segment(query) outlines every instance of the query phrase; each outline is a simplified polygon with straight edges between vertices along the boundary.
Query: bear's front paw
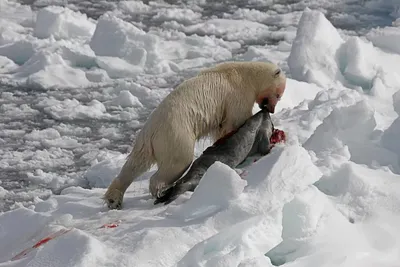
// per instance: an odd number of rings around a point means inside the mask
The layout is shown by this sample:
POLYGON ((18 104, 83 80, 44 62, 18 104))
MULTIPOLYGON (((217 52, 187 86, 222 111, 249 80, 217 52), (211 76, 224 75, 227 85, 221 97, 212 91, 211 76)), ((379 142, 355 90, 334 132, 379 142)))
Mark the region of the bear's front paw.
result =
POLYGON ((105 201, 109 209, 115 209, 119 210, 122 209, 122 204, 123 196, 122 192, 116 189, 112 189, 114 190, 108 190, 104 196, 103 198, 105 201))
POLYGON ((122 209, 122 202, 119 200, 116 201, 112 199, 108 199, 106 200, 108 208, 111 209, 118 209, 118 210, 122 209))

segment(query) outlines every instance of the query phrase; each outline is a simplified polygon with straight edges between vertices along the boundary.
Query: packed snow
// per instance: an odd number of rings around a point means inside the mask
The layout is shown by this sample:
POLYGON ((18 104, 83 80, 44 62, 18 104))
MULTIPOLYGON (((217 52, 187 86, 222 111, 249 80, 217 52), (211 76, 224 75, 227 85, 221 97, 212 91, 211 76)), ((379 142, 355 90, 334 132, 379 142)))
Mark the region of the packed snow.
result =
MULTIPOLYGON (((175 4, 158 1, 21 1, 30 5, 11 0, 0 0, 0 267, 23 266, 241 266, 283 266, 288 267, 369 266, 396 267, 400 261, 400 101, 400 3, 396 0, 366 0, 361 4, 349 0, 317 1, 228 1, 222 3, 196 0, 175 4), (288 77, 286 90, 272 117, 275 127, 286 131, 287 141, 274 147, 270 153, 248 167, 234 170, 218 161, 210 167, 194 192, 187 192, 168 205, 154 205, 148 191, 148 179, 156 170, 156 165, 132 183, 125 196, 122 210, 108 210, 101 199, 107 187, 123 165, 136 135, 151 112, 176 85, 205 67, 230 60, 271 61, 282 67, 288 77)), ((211 143, 207 138, 196 144, 195 158, 211 143)))

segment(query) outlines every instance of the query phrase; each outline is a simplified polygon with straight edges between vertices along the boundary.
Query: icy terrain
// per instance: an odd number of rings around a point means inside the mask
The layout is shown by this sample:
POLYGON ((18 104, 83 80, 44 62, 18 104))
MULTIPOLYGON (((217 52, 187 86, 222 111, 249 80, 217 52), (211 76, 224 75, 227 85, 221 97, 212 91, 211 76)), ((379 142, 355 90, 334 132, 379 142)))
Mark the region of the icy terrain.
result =
MULTIPOLYGON (((203 266, 368 267, 396 267, 400 261, 400 102, 400 4, 397 0, 267 1, 190 1, 151 2, 145 1, 86 1, 28 0, 20 2, 0 0, 0 267, 19 266, 203 266), (194 193, 187 192, 168 206, 154 206, 148 192, 148 179, 155 167, 134 182, 127 192, 122 210, 107 210, 101 198, 111 180, 118 172, 131 148, 132 142, 148 115, 179 81, 194 75, 203 67, 230 60, 268 60, 279 64, 288 76, 287 89, 272 118, 276 127, 287 132, 288 141, 245 170, 235 170, 216 162, 208 171, 194 193), (36 243, 61 229, 69 230, 51 241, 36 243)), ((196 156, 209 144, 208 139, 197 143, 196 156)))

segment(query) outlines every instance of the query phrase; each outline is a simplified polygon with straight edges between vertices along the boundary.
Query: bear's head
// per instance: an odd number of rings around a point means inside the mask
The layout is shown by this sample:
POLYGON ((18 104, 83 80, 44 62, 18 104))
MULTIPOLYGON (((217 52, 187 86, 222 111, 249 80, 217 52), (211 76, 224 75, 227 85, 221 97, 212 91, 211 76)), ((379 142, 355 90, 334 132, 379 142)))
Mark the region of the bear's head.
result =
POLYGON ((286 76, 283 72, 277 65, 271 63, 269 64, 265 64, 262 73, 258 73, 257 78, 258 82, 256 96, 256 101, 259 106, 267 104, 265 105, 270 113, 275 113, 275 108, 277 104, 281 98, 285 90, 286 86, 286 76))

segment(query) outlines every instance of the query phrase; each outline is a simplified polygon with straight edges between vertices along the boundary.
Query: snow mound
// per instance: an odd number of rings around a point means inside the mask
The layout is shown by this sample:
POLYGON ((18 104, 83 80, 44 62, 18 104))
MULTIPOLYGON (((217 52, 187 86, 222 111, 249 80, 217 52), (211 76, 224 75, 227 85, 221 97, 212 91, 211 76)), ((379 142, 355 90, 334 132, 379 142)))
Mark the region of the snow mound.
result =
POLYGON ((265 211, 266 207, 274 208, 279 207, 291 199, 295 193, 304 190, 308 185, 313 183, 319 179, 322 174, 312 161, 310 156, 306 150, 298 144, 294 144, 281 147, 276 147, 274 151, 269 155, 262 158, 251 166, 248 170, 248 187, 246 187, 245 192, 252 200, 253 210, 257 202, 259 211, 261 214, 265 211))
POLYGON ((179 216, 183 216, 184 218, 189 220, 195 218, 203 217, 216 212, 227 207, 231 201, 237 199, 242 192, 247 183, 233 170, 224 164, 216 161, 207 171, 204 175, 195 191, 193 193, 189 200, 184 203, 176 212, 179 216), (222 187, 224 190, 220 191, 222 187))
POLYGON ((273 222, 260 216, 248 219, 233 225, 226 229, 222 229, 219 233, 204 241, 194 246, 179 262, 177 266, 181 267, 186 266, 219 266, 223 267, 234 266, 245 266, 250 263, 254 266, 273 266, 268 259, 263 254, 263 252, 273 240, 278 238, 278 233, 273 228, 273 222))
POLYGON ((311 84, 291 79, 287 79, 285 92, 276 108, 276 112, 288 110, 295 107, 299 105, 304 101, 309 100, 313 100, 317 94, 324 89, 314 84, 311 84))
POLYGON ((41 231, 42 227, 48 223, 52 219, 42 214, 38 214, 31 210, 23 208, 21 208, 12 213, 6 213, 0 215, 0 223, 2 231, 0 231, 0 236, 2 241, 0 245, 1 251, 0 262, 4 262, 9 260, 13 251, 26 249, 23 247, 24 243, 35 237, 34 235, 41 231), (5 231, 5 229, 11 229, 13 228, 18 229, 18 231, 14 232, 9 231, 5 231))
POLYGON ((121 155, 104 160, 94 165, 90 168, 86 170, 84 177, 89 182, 89 186, 92 187, 107 188, 112 181, 118 174, 128 155, 121 154, 121 155))
POLYGON ((61 137, 60 133, 55 129, 51 128, 47 129, 41 130, 34 130, 30 133, 25 135, 24 138, 28 140, 35 141, 39 141, 43 138, 48 139, 46 140, 56 139, 61 137))
POLYGON ((168 8, 158 11, 157 14, 151 19, 158 21, 164 21, 162 22, 171 21, 176 21, 180 23, 187 24, 192 24, 199 20, 201 17, 201 13, 195 12, 194 11, 190 9, 174 8, 168 8))
POLYGON ((124 11, 127 11, 132 14, 145 13, 151 11, 151 7, 142 2, 138 1, 119 1, 118 4, 119 8, 124 11))
POLYGON ((157 64, 162 58, 158 51, 159 39, 156 35, 149 34, 131 24, 124 21, 108 13, 99 18, 94 34, 90 41, 90 46, 96 54, 97 56, 118 57, 126 61, 135 66, 143 68, 147 67, 151 67, 157 64), (108 42, 113 39, 112 43, 108 42))
POLYGON ((45 98, 39 102, 37 106, 44 109, 42 110, 48 114, 52 117, 56 119, 70 120, 75 119, 92 119, 106 118, 110 115, 106 113, 106 108, 102 103, 97 100, 92 100, 86 105, 82 105, 78 100, 74 99, 66 99, 62 101, 52 98, 45 98))
POLYGON ((384 27, 386 28, 372 29, 366 36, 366 38, 374 44, 374 45, 383 49, 386 49, 395 53, 399 54, 400 52, 400 48, 396 45, 395 44, 399 42, 400 42, 400 28, 398 27, 384 27))
MULTIPOLYGON (((283 211, 283 228, 282 235, 283 241, 266 254, 271 260, 274 266, 316 266, 316 263, 327 266, 333 262, 355 266, 393 266, 392 261, 400 256, 396 252, 396 245, 398 247, 399 235, 390 236, 390 232, 393 228, 386 223, 387 216, 384 212, 375 219, 357 224, 348 221, 340 212, 336 210, 335 205, 322 193, 314 187, 310 187, 309 189, 299 194, 289 203, 285 207, 283 211), (343 242, 344 235, 348 241, 343 242), (380 255, 380 257, 371 256, 376 254, 380 255), (331 253, 333 249, 336 253, 331 253)), ((397 222, 399 218, 398 216, 393 218, 397 222)))
POLYGON ((73 229, 66 235, 57 238, 57 242, 53 242, 41 249, 29 263, 31 265, 40 264, 38 265, 48 264, 62 266, 66 266, 70 264, 74 266, 101 266, 110 259, 110 249, 106 247, 103 243, 84 232, 76 229, 73 229), (61 258, 57 253, 58 251, 64 251, 61 258))
POLYGON ((325 17, 321 12, 311 10, 306 8, 303 13, 298 26, 296 38, 293 42, 292 49, 288 61, 289 68, 293 78, 298 80, 316 84, 322 87, 329 87, 333 85, 336 80, 343 80, 337 60, 337 51, 344 42, 344 41, 334 27, 325 17))
MULTIPOLYGON (((383 147, 397 155, 398 163, 400 167, 400 146, 399 142, 397 142, 400 130, 400 117, 398 117, 384 132, 382 136, 381 143, 383 147)), ((394 109, 397 113, 398 114, 400 115, 400 91, 399 91, 393 95, 394 109)))
POLYGON ((18 66, 10 59, 6 57, 2 56, 0 56, 0 74, 5 73, 11 72, 18 68, 18 66))
POLYGON ((39 51, 27 60, 23 65, 18 68, 17 73, 13 76, 16 78, 26 78, 25 82, 29 85, 35 87, 47 88, 52 87, 72 87, 88 85, 88 81, 83 70, 73 67, 64 59, 60 53, 54 53, 50 51, 39 51))
POLYGON ((348 216, 349 221, 363 221, 381 211, 394 213, 398 212, 398 206, 400 199, 395 192, 400 184, 399 179, 400 176, 389 171, 381 169, 372 170, 366 166, 353 163, 354 162, 345 162, 335 171, 328 175, 326 175, 315 184, 320 191, 330 196, 335 196, 342 205, 341 211, 348 216), (378 180, 373 177, 380 177, 378 180))
POLYGON ((0 47, 0 55, 7 57, 12 60, 15 64, 20 65, 24 64, 35 52, 33 45, 29 42, 28 42, 24 40, 23 41, 19 41, 12 43, 10 43, 0 47))
MULTIPOLYGON (((64 266, 71 264, 75 266, 94 266, 98 264, 102 265, 106 259, 110 257, 110 250, 107 251, 102 243, 88 234, 77 229, 71 229, 70 231, 57 237, 57 242, 51 240, 41 248, 28 253, 21 259, 15 259, 15 263, 23 265, 27 264, 31 266, 47 264, 51 265, 64 266), (63 251, 62 257, 58 256, 58 251, 63 251)), ((18 236, 14 235, 11 236, 6 234, 1 237, 3 241, 7 240, 7 246, 2 247, 2 252, 11 259, 14 256, 12 251, 23 250, 27 247, 35 245, 38 242, 49 236, 50 232, 43 229, 52 222, 48 216, 44 216, 27 209, 21 209, 13 215, 23 218, 17 223, 8 216, 0 216, 0 221, 2 226, 11 227, 11 225, 20 229, 18 236), (29 227, 23 225, 29 222, 29 227), (33 226, 32 221, 36 223, 33 226)), ((7 258, 0 258, 0 261, 7 261, 7 258)), ((54 230, 61 227, 49 227, 54 230)))
POLYGON ((65 39, 81 37, 90 37, 94 33, 95 25, 92 21, 88 20, 87 16, 84 14, 70 10, 70 9, 58 6, 50 6, 39 10, 37 14, 36 22, 34 30, 34 36, 41 38, 48 38, 52 36, 56 39, 65 39))
MULTIPOLYGON (((311 161, 306 151, 297 145, 278 148, 269 155, 264 157, 250 167, 246 176, 247 185, 238 197, 229 197, 231 203, 225 208, 208 211, 208 216, 215 214, 212 222, 217 229, 222 229, 219 233, 193 247, 179 263, 178 266, 238 266, 243 262, 255 260, 264 264, 268 262, 263 256, 265 252, 272 248, 279 240, 279 232, 274 229, 274 225, 279 224, 280 213, 285 203, 291 200, 295 195, 320 178, 321 174, 311 161)), ((183 212, 191 211, 193 217, 193 211, 186 208, 192 198, 173 212, 172 216, 181 216, 183 212)), ((236 192, 241 192, 244 183, 237 183, 236 192)), ((190 220, 203 218, 204 213, 192 218, 190 220)), ((226 190, 224 185, 223 190, 227 192, 231 191, 231 186, 226 190)), ((202 181, 204 190, 206 181, 202 181)), ((207 191, 211 190, 209 185, 207 191)), ((186 221, 189 216, 185 216, 186 221)))
MULTIPOLYGON (((320 11, 313 11, 307 8, 302 15, 292 49, 288 59, 288 64, 293 78, 303 81, 316 84, 322 87, 327 88, 342 85, 355 89, 359 88, 381 97, 388 97, 400 88, 398 85, 400 72, 396 70, 395 64, 400 58, 398 54, 393 54, 382 51, 373 46, 371 42, 363 40, 359 37, 350 37, 344 40, 333 26, 320 11)), ((386 42, 384 38, 376 36, 375 41, 386 42)))
MULTIPOLYGON (((325 118, 322 124, 318 126, 314 133, 304 144, 304 148, 314 151, 321 159, 326 155, 330 156, 334 153, 346 160, 350 160, 356 163, 369 165, 370 167, 385 166, 391 167, 396 172, 400 171, 399 165, 397 163, 397 157, 389 151, 379 146, 374 140, 374 130, 376 126, 374 115, 374 111, 365 101, 361 101, 353 105, 333 110, 329 116, 325 118)), ((330 169, 333 166, 329 165, 330 169)))
POLYGON ((353 85, 358 86, 374 95, 383 98, 387 98, 400 88, 398 85, 399 77, 398 79, 399 72, 393 69, 394 65, 390 62, 400 60, 399 55, 394 55, 383 52, 377 49, 369 42, 364 41, 358 37, 350 37, 347 41, 340 49, 341 62, 342 72, 347 81, 353 85), (373 60, 377 58, 380 60, 373 60))
POLYGON ((244 40, 249 41, 253 41, 265 38, 269 35, 268 26, 257 22, 242 20, 218 19, 213 19, 202 23, 190 26, 185 27, 183 30, 187 33, 191 34, 206 35, 214 35, 218 37, 222 37, 227 40, 232 41, 239 41, 244 40))
POLYGON ((141 103, 137 97, 132 95, 128 90, 121 90, 119 94, 112 102, 113 105, 115 105, 123 107, 123 108, 128 107, 143 107, 142 103, 141 103))

